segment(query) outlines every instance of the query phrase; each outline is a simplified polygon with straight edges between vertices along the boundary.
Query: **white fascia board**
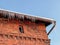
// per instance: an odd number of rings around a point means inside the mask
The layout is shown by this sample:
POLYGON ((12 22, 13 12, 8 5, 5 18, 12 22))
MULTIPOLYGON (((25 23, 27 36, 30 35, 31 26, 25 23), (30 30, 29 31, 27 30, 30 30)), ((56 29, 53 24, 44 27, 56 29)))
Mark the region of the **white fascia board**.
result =
POLYGON ((0 7, 0 10, 6 11, 14 13, 20 14, 28 16, 34 17, 42 19, 51 21, 52 22, 56 20, 53 19, 44 17, 32 15, 23 13, 12 11, 4 9, 1 9, 0 7))

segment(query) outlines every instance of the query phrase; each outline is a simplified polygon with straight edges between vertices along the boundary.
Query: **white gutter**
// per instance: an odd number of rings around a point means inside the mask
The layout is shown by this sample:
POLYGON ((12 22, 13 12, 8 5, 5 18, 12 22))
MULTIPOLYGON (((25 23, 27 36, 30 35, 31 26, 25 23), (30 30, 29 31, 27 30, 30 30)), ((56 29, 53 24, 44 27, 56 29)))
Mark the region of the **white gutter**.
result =
POLYGON ((19 14, 27 15, 28 16, 35 17, 47 20, 54 21, 54 19, 44 17, 32 15, 24 13, 13 11, 8 10, 0 8, 0 10, 11 12, 19 14))

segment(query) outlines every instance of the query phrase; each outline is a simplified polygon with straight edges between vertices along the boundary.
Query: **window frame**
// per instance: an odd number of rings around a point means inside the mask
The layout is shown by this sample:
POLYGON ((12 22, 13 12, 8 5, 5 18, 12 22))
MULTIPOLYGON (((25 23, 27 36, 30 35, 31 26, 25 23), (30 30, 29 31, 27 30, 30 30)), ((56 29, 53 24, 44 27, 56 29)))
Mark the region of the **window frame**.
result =
POLYGON ((22 25, 19 25, 19 31, 20 33, 24 33, 24 29, 22 25))

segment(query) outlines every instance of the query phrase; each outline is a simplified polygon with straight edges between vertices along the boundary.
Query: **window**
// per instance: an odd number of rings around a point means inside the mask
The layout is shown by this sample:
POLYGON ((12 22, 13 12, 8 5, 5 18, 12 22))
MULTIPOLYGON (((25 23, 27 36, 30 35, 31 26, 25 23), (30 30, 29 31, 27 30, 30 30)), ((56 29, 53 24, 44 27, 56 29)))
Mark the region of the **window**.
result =
POLYGON ((23 26, 19 26, 19 31, 22 33, 24 33, 23 26))

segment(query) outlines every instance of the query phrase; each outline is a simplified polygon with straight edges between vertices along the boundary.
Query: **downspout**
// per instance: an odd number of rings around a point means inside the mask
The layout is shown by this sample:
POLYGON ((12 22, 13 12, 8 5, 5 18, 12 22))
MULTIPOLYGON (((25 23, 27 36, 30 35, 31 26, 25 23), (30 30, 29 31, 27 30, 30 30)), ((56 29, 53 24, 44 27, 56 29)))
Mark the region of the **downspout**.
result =
POLYGON ((53 26, 52 27, 47 34, 48 36, 50 34, 56 25, 56 21, 52 21, 53 26))

